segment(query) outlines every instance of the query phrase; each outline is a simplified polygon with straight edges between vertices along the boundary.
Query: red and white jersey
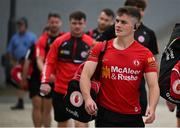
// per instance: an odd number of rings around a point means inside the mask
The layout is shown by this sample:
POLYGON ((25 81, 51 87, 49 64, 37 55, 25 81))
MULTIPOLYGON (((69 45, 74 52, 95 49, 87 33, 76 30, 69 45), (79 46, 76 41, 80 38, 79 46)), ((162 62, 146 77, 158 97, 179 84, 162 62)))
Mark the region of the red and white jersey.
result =
MULTIPOLYGON (((151 72, 157 72, 157 65, 154 58, 152 53, 146 48, 140 44, 136 41, 133 42, 129 47, 124 50, 119 50, 113 47, 113 40, 109 40, 108 43, 107 49, 105 52, 103 59, 103 63, 101 81, 102 86, 101 87, 100 92, 98 96, 98 101, 99 105, 104 107, 112 111, 117 112, 123 114, 140 114, 141 110, 139 102, 140 91, 139 91, 141 79, 142 78, 144 73, 151 72)), ((103 46, 102 43, 98 43, 92 50, 88 59, 89 61, 93 61, 97 62, 98 60, 98 56, 103 46)))
POLYGON ((93 43, 93 39, 89 36, 85 34, 82 35, 82 37, 72 37, 72 35, 68 32, 55 40, 53 44, 51 45, 50 49, 46 58, 45 65, 43 69, 43 76, 41 82, 44 83, 49 83, 50 79, 50 75, 53 73, 55 73, 55 78, 56 76, 54 91, 59 92, 57 93, 65 94, 67 90, 68 84, 69 81, 73 78, 74 74, 81 63, 85 61, 87 58, 88 53, 93 43))

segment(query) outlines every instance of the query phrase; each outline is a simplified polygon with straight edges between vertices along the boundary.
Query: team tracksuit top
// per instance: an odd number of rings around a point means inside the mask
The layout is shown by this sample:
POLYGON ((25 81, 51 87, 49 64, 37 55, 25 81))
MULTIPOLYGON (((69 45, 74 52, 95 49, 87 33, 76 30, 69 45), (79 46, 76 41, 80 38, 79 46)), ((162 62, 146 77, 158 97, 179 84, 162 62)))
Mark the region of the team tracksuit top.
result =
POLYGON ((80 37, 73 37, 69 32, 56 39, 52 45, 46 58, 45 66, 44 67, 43 72, 43 76, 41 82, 44 83, 49 83, 50 81, 50 76, 53 72, 54 73, 56 78, 55 83, 54 91, 58 93, 65 94, 67 90, 69 79, 70 81, 73 77, 79 65, 87 59, 88 53, 93 43, 93 39, 89 36, 85 34, 84 34, 80 37))

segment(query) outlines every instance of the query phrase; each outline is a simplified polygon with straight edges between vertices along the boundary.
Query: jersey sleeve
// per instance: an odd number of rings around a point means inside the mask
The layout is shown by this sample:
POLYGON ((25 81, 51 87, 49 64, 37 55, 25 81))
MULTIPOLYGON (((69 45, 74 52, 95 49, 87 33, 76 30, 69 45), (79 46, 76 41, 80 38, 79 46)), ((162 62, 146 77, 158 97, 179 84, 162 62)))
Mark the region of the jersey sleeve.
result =
POLYGON ((36 45, 36 57, 40 57, 44 59, 45 59, 45 40, 43 36, 41 36, 37 42, 36 45))
POLYGON ((151 52, 150 51, 146 54, 145 63, 145 67, 144 71, 145 73, 152 72, 157 72, 158 71, 157 68, 157 64, 155 58, 151 52))
POLYGON ((98 57, 104 45, 103 46, 103 42, 100 42, 96 44, 91 50, 89 54, 89 56, 87 60, 90 61, 98 62, 96 61, 98 61, 98 57))
POLYGON ((49 83, 50 81, 50 75, 54 73, 56 65, 58 61, 57 62, 58 50, 57 41, 55 41, 51 46, 46 58, 44 68, 43 66, 42 77, 41 82, 44 83, 49 83))

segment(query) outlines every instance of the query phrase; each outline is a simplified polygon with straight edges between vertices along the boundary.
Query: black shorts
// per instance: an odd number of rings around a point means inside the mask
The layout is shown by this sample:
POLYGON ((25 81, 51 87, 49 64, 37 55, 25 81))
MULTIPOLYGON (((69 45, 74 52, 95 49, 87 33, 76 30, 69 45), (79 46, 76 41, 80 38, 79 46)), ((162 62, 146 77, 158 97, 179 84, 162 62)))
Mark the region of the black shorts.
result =
POLYGON ((180 118, 180 105, 177 105, 176 116, 178 118, 180 118))
POLYGON ((98 111, 97 118, 95 122, 95 126, 98 127, 145 127, 142 117, 142 115, 140 114, 136 115, 132 114, 121 114, 114 112, 111 111, 106 109, 107 108, 102 107, 98 107, 98 111))
POLYGON ((54 91, 52 95, 53 101, 54 115, 54 117, 55 121, 60 122, 66 121, 71 118, 68 112, 66 111, 65 106, 64 99, 64 95, 56 92, 54 91))
POLYGON ((55 85, 51 84, 50 84, 52 88, 51 87, 51 91, 48 95, 44 96, 41 96, 40 93, 40 87, 41 83, 40 79, 34 78, 32 77, 29 81, 29 96, 31 99, 35 96, 39 96, 43 98, 48 98, 46 99, 52 98, 52 94, 53 86, 55 85))

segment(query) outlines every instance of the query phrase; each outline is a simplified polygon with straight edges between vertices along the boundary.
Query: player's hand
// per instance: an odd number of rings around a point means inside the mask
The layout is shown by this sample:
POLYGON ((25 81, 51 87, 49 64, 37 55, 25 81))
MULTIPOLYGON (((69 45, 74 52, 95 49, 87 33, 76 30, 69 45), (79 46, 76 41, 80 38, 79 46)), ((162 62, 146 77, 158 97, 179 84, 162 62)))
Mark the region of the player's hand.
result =
POLYGON ((40 94, 43 96, 49 94, 51 90, 51 86, 48 84, 41 84, 40 89, 40 94))
POLYGON ((147 124, 153 123, 153 122, 155 119, 155 110, 150 107, 148 107, 146 111, 146 113, 144 123, 147 124))
POLYGON ((89 115, 96 115, 97 114, 97 110, 98 110, 97 106, 95 102, 92 98, 89 98, 85 100, 85 109, 89 115))

